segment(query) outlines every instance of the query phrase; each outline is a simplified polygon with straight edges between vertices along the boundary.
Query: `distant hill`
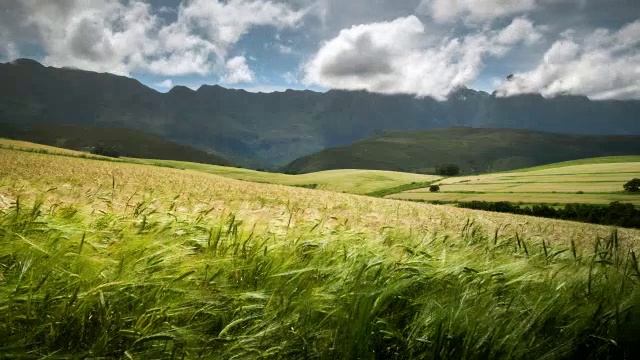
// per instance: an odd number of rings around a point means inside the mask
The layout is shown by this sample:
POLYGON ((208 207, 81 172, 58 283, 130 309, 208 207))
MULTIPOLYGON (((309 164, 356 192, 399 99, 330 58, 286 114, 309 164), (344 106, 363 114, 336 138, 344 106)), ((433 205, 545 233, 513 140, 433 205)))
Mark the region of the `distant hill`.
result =
POLYGON ((122 156, 140 158, 172 160, 176 160, 221 165, 230 165, 230 162, 218 155, 175 143, 140 131, 120 128, 99 128, 90 126, 74 125, 46 125, 36 126, 28 129, 24 129, 0 123, 0 136, 14 139, 27 141, 74 150, 90 151, 92 148, 100 146, 106 149, 114 149, 122 156))
POLYGON ((468 126, 480 128, 514 128, 567 133, 598 134, 640 134, 640 101, 592 101, 582 96, 564 96, 548 99, 536 94, 499 98, 485 92, 462 88, 450 95, 449 100, 441 102, 431 98, 417 98, 407 95, 383 95, 357 91, 329 91, 325 93, 291 90, 273 93, 253 93, 214 86, 202 86, 196 91, 178 85, 165 94, 146 87, 135 79, 109 74, 62 68, 46 67, 33 60, 22 59, 0 65, 0 119, 25 127, 58 124, 72 124, 89 126, 133 129, 152 133, 168 140, 214 152, 242 165, 271 169, 285 165, 295 159, 328 148, 349 144, 385 130, 425 130, 458 126, 468 126))
POLYGON ((452 163, 459 165, 464 173, 483 173, 516 169, 563 161, 601 156, 640 155, 640 136, 609 136, 564 134, 508 129, 481 129, 461 127, 425 131, 408 131, 388 132, 347 145, 324 150, 317 153, 295 160, 284 169, 291 173, 303 173, 342 168, 404 171, 431 173, 438 164, 452 163))

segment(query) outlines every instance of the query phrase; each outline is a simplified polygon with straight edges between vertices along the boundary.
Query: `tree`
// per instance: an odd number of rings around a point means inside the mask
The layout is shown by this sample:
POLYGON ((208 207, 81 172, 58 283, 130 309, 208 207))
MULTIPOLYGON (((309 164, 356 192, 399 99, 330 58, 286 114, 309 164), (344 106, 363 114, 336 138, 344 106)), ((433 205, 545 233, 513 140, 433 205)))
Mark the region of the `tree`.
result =
POLYGON ((458 165, 454 164, 442 164, 444 165, 440 165, 436 166, 436 172, 438 175, 445 176, 455 176, 460 174, 460 168, 458 165))
POLYGON ((440 191, 440 187, 437 185, 432 185, 429 187, 429 191, 432 192, 438 192, 440 191))
POLYGON ((640 192, 640 179, 636 178, 635 178, 623 185, 625 191, 635 193, 640 192))

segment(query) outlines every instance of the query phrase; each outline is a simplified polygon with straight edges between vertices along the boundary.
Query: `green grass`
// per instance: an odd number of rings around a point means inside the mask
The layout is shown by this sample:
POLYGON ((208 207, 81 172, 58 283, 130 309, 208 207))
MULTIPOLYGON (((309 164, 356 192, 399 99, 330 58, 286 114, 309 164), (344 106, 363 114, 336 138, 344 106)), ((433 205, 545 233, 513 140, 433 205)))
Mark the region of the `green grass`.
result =
POLYGON ((127 213, 104 213, 90 220, 68 207, 51 212, 38 203, 11 207, 0 214, 0 257, 2 261, 0 349, 5 356, 52 356, 160 358, 232 358, 295 358, 388 359, 457 357, 473 359, 492 358, 594 358, 628 356, 635 350, 640 305, 637 261, 619 245, 616 233, 576 252, 537 240, 514 237, 487 238, 472 223, 458 236, 415 237, 400 231, 390 231, 382 240, 362 239, 342 231, 328 238, 304 226, 282 240, 246 229, 232 216, 200 224, 193 218, 164 219, 166 215, 137 207, 127 213), (294 234, 304 234, 304 240, 294 234))
MULTIPOLYGON (((408 200, 439 201, 451 203, 467 201, 506 201, 516 203, 557 204, 578 203, 607 204, 614 201, 625 202, 640 206, 640 195, 624 192, 623 185, 633 178, 640 178, 640 162, 622 162, 617 158, 585 160, 569 165, 552 164, 544 168, 511 172, 447 178, 435 182, 442 190, 438 193, 430 193, 427 187, 403 191, 389 196, 394 198, 408 200)), ((626 160, 632 160, 636 157, 627 157, 626 160)))
POLYGON ((640 162, 640 156, 610 156, 606 157, 599 157, 575 160, 555 163, 528 168, 515 170, 518 172, 528 172, 541 170, 558 168, 579 165, 599 164, 612 163, 630 163, 628 162, 636 163, 640 162))
POLYGON ((325 171, 311 174, 291 175, 258 171, 248 169, 215 165, 182 161, 132 158, 111 158, 78 151, 21 141, 4 139, 0 138, 0 149, 15 150, 63 156, 94 159, 98 160, 150 165, 179 169, 187 169, 245 181, 285 185, 313 189, 325 190, 358 194, 368 194, 372 193, 376 196, 386 195, 409 189, 417 188, 415 184, 425 184, 442 178, 438 176, 386 171, 364 170, 341 170, 325 171))
POLYGON ((265 172, 239 168, 166 160, 130 159, 132 161, 145 164, 150 164, 198 171, 235 179, 261 183, 277 184, 357 194, 364 194, 377 193, 398 187, 415 188, 411 183, 428 183, 442 178, 438 176, 375 170, 355 170, 349 169, 322 171, 314 173, 295 175, 265 172))
POLYGON ((403 192, 427 187, 435 181, 431 181, 429 182, 413 182, 409 184, 406 184, 391 188, 387 188, 366 194, 367 195, 377 197, 383 197, 403 192))
POLYGON ((3 358, 66 358, 359 359, 426 359, 637 358, 637 331, 640 326, 640 272, 637 259, 640 232, 500 214, 495 214, 265 184, 248 183, 201 172, 0 149, 0 353, 3 358))

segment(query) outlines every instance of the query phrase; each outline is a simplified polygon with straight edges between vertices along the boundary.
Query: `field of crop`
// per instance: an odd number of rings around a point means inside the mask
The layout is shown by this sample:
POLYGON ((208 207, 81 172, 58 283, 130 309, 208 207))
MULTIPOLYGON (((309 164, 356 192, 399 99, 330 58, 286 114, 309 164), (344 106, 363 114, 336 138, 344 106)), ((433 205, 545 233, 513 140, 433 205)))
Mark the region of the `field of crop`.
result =
POLYGON ((85 157, 104 158, 104 157, 98 155, 94 155, 82 152, 71 150, 50 146, 23 141, 0 138, 0 148, 7 149, 14 149, 27 151, 47 153, 81 157, 85 157))
POLYGON ((640 163, 640 156, 607 156, 603 157, 598 157, 582 159, 560 162, 544 165, 528 168, 523 169, 519 169, 518 172, 533 171, 564 167, 578 165, 598 164, 619 163, 640 163))
POLYGON ((438 176, 398 172, 373 170, 333 170, 297 175, 263 172, 246 169, 185 162, 160 160, 145 160, 135 160, 141 163, 152 164, 199 171, 235 179, 255 182, 307 187, 316 189, 357 194, 366 194, 415 182, 419 183, 432 182, 442 178, 438 176))
POLYGON ((192 170, 213 174, 235 179, 261 183, 277 184, 357 194, 367 194, 413 183, 429 183, 442 178, 438 176, 426 175, 398 172, 370 170, 332 170, 308 174, 294 175, 256 171, 247 169, 189 162, 166 160, 128 158, 115 159, 81 152, 27 142, 0 138, 0 148, 11 149, 79 157, 101 159, 112 161, 116 161, 192 170))
POLYGON ((0 149, 0 358, 146 358, 303 359, 426 359, 635 358, 639 355, 636 341, 640 322, 640 272, 636 255, 640 242, 640 231, 461 209, 235 180, 202 172, 0 149))
MULTIPOLYGON (((574 203, 583 203, 606 204, 615 201, 625 202, 640 205, 640 196, 623 192, 623 184, 634 178, 640 178, 640 162, 605 163, 598 161, 590 164, 574 165, 559 167, 551 166, 537 170, 527 170, 520 172, 498 173, 474 176, 454 177, 435 182, 441 189, 439 193, 432 193, 426 188, 412 190, 392 195, 393 198, 415 200, 456 202, 477 200, 482 201, 507 201, 512 202, 557 204, 574 203)), ((617 161, 617 158, 608 158, 612 161, 617 161)))

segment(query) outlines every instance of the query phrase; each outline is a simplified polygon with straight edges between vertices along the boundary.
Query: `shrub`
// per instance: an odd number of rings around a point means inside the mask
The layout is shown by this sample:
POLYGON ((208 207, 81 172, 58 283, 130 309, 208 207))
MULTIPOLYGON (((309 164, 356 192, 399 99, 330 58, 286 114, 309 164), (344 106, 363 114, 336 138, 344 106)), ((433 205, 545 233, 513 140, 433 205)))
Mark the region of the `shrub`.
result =
POLYGON ((623 185, 625 191, 635 193, 640 192, 640 179, 636 178, 635 178, 623 185))
POLYGON ((636 209, 632 204, 613 202, 608 205, 576 204, 566 204, 564 208, 557 209, 547 205, 535 205, 531 207, 521 207, 508 202, 494 202, 473 201, 459 203, 458 207, 481 210, 535 216, 539 217, 560 219, 590 223, 635 228, 640 228, 640 210, 636 209))
POLYGON ((429 187, 429 191, 432 192, 438 192, 440 191, 440 187, 437 185, 432 185, 429 187))

